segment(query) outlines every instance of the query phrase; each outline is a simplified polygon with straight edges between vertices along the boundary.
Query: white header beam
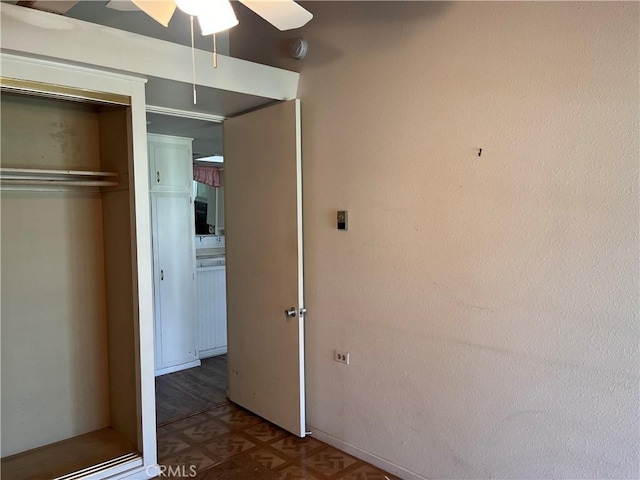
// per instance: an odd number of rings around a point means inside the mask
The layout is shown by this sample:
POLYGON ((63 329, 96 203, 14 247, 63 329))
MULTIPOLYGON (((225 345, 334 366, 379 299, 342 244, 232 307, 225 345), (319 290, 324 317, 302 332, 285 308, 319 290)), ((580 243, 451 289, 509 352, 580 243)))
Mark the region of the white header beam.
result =
MULTIPOLYGON (((186 83, 192 83, 191 49, 185 46, 57 15, 0 2, 0 19, 2 31, 2 50, 46 57, 138 74, 153 76, 186 83)), ((296 97, 299 77, 297 73, 225 56, 218 54, 218 68, 213 68, 212 53, 196 49, 196 84, 212 88, 279 100, 288 100, 296 97)))

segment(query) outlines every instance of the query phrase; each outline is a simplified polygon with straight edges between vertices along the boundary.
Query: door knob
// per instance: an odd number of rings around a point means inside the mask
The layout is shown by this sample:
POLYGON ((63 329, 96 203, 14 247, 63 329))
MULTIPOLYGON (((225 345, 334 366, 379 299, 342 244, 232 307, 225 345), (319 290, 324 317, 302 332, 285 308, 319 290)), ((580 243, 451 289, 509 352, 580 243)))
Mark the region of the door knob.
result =
POLYGON ((295 318, 296 316, 296 308, 294 307, 290 307, 290 308, 284 311, 285 317, 290 318, 295 318))

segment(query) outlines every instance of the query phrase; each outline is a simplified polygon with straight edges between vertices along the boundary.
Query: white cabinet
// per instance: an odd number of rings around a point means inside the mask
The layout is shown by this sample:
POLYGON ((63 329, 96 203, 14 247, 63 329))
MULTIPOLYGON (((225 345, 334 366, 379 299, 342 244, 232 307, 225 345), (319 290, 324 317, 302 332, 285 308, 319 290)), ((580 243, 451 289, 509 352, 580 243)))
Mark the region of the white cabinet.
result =
POLYGON ((160 135, 148 135, 149 146, 150 182, 153 235, 155 324, 156 376, 199 365, 197 349, 196 294, 194 228, 194 208, 191 194, 192 178, 191 139, 160 135))
POLYGON ((192 139, 162 135, 149 134, 149 158, 150 188, 152 192, 159 191, 182 191, 190 194, 193 182, 192 163, 192 139))
POLYGON ((197 272, 197 305, 198 327, 198 349, 199 359, 227 353, 226 294, 225 266, 214 266, 212 267, 198 267, 197 272))
POLYGON ((193 242, 191 232, 193 225, 192 205, 189 197, 181 193, 167 192, 152 193, 152 219, 154 227, 154 245, 156 326, 156 368, 159 370, 194 361, 197 357, 196 342, 195 303, 193 242))

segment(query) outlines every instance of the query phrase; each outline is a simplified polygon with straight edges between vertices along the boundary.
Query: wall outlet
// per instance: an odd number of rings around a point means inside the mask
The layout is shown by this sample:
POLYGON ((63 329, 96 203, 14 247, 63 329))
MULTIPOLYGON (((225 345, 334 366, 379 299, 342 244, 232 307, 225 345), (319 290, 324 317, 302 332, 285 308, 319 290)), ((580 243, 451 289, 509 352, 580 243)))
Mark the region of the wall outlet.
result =
POLYGON ((334 350, 334 361, 345 364, 345 365, 349 365, 349 353, 343 352, 336 350, 334 350))

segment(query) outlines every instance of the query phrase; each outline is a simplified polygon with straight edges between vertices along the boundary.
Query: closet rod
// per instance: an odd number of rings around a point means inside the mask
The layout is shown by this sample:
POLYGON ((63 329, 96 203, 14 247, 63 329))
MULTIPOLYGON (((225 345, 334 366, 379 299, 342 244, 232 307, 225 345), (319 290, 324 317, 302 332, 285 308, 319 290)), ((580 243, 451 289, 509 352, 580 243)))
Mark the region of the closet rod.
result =
POLYGON ((0 178, 0 183, 10 185, 23 185, 46 186, 59 186, 82 187, 106 187, 119 186, 118 182, 109 181, 71 180, 52 180, 44 179, 40 180, 34 179, 24 179, 4 178, 0 178))
POLYGON ((44 169, 20 168, 0 168, 0 175, 3 174, 15 176, 17 175, 24 176, 56 175, 65 176, 76 176, 99 177, 110 177, 117 176, 119 173, 111 172, 88 171, 78 170, 66 170, 44 169))

